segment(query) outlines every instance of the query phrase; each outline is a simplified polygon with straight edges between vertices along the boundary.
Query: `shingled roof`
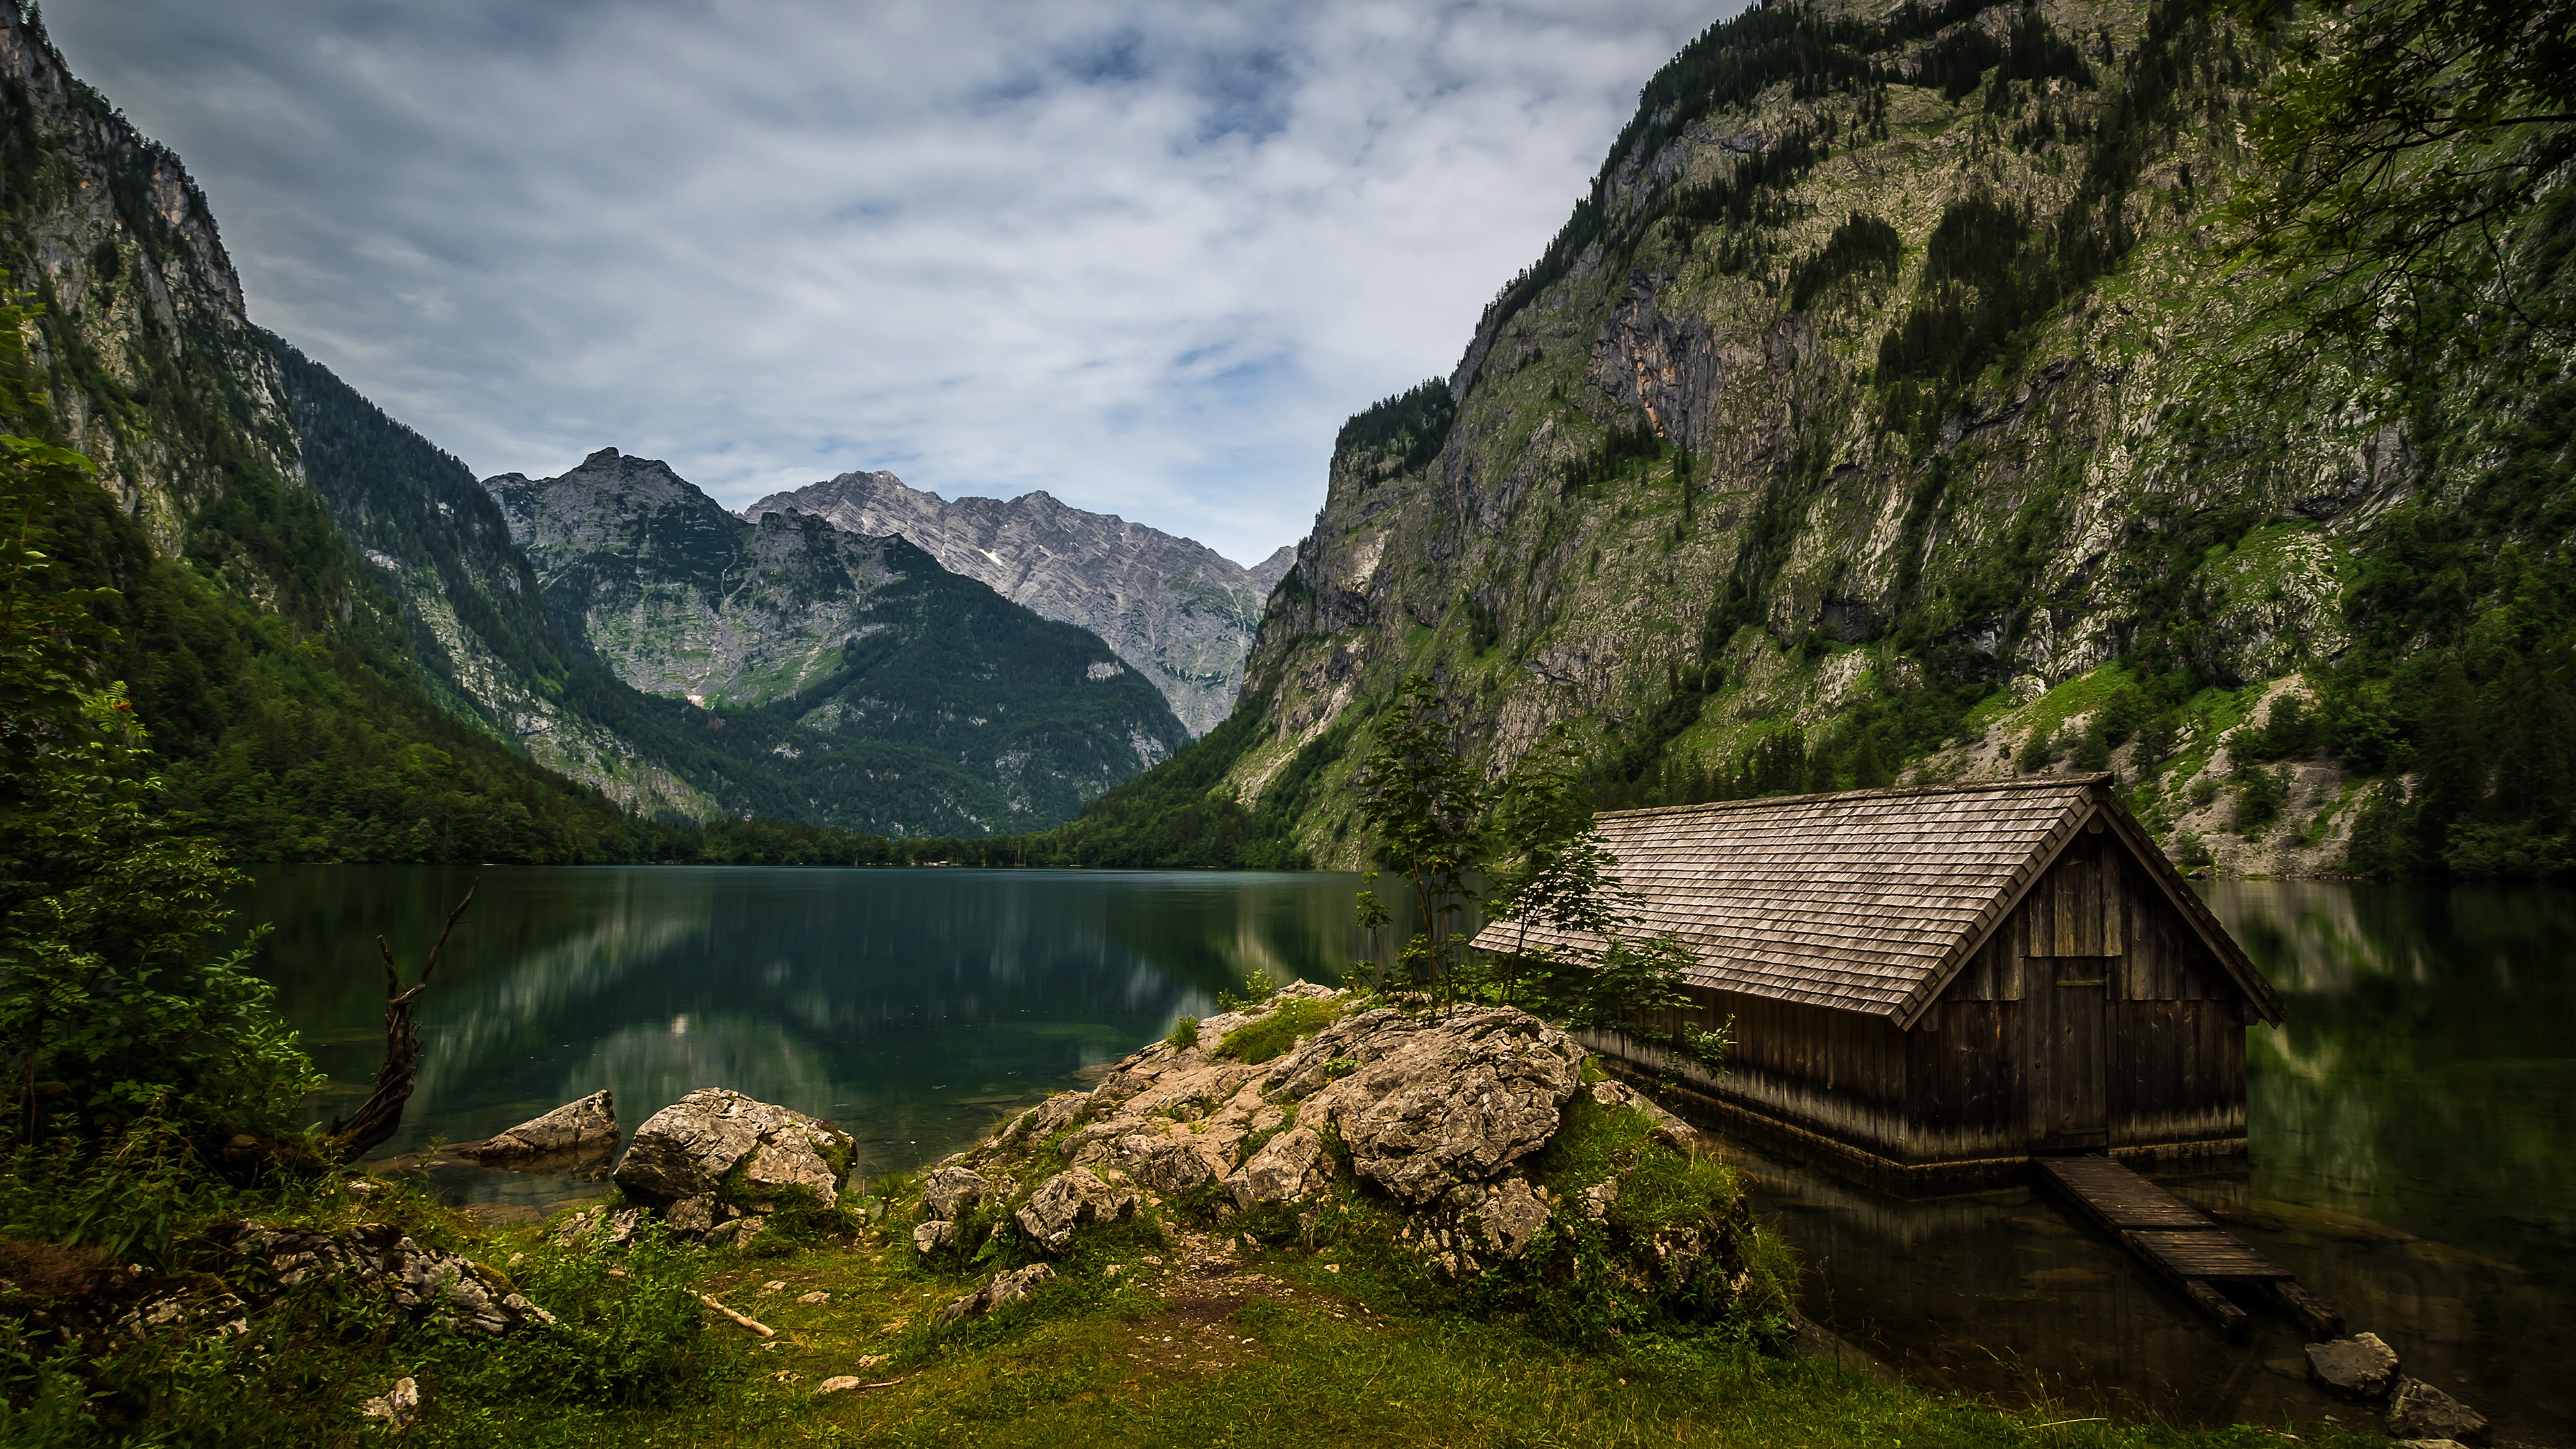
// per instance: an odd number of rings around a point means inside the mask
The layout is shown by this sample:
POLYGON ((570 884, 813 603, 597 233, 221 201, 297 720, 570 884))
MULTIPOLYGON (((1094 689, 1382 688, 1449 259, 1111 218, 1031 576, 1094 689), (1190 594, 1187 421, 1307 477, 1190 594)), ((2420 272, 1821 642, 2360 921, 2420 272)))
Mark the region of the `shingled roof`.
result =
MULTIPOLYGON (((1750 800, 1604 813, 1598 817, 1624 885, 1643 900, 1635 921, 1643 934, 1671 933, 1699 955, 1684 979, 1696 986, 1888 1017, 1909 1028, 2090 819, 2103 817, 2268 1020, 2279 1020, 2279 1002, 2242 952, 2112 795, 2105 775, 1750 800)), ((1485 950, 1511 949, 1520 928, 1494 924, 1475 939, 1485 950)), ((1585 944, 1533 929, 1528 944, 1585 944)))

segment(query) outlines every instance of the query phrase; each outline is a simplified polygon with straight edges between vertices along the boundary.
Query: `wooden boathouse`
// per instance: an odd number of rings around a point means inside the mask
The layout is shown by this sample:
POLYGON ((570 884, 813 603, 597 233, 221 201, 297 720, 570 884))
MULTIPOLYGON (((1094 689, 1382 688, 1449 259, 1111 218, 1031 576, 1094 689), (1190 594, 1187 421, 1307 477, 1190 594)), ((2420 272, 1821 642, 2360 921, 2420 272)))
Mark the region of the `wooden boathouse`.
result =
MULTIPOLYGON (((2236 1154, 2246 1146, 2246 1024, 2282 1021, 2279 997, 2112 793, 2107 775, 1764 799, 1604 813, 1598 819, 1645 934, 1671 932, 1699 958, 1683 975, 1691 1005, 1593 1043, 1607 1055, 1679 1075, 1686 1100, 1728 1127, 1917 1191, 2023 1176, 2035 1155, 2087 1151, 2130 1159, 2236 1154), (1731 1022, 1735 1041, 1721 1074, 1678 1061, 1664 1048, 1681 1026, 1731 1022)), ((1480 949, 1514 950, 1518 929, 1490 925, 1477 937, 1480 949)))

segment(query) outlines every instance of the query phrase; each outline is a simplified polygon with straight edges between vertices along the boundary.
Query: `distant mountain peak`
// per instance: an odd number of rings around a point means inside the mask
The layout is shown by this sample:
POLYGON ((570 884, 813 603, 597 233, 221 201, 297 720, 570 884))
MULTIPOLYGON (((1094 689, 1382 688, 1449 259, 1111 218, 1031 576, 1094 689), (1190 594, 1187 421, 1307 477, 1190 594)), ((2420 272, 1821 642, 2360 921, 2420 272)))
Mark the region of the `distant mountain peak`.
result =
POLYGON ((1117 517, 1078 509, 1039 489, 1005 500, 970 496, 951 501, 881 471, 851 471, 808 487, 765 497, 743 511, 748 520, 790 509, 823 517, 842 529, 870 535, 900 534, 952 571, 977 580, 1044 617, 1089 628, 1160 691, 1192 734, 1205 734, 1231 712, 1263 605, 1294 554, 1287 548, 1250 570, 1198 542, 1117 517))

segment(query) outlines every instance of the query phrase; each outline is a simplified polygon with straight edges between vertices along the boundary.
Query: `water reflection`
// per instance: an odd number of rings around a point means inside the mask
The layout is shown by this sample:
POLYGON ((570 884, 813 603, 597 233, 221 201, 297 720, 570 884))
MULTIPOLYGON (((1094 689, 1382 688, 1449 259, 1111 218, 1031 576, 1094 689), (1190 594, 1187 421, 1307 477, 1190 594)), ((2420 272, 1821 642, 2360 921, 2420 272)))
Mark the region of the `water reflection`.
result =
MULTIPOLYGON (((1351 876, 1255 874, 490 868, 423 1004, 424 1067, 395 1152, 482 1136, 604 1085, 629 1125, 692 1088, 720 1084, 840 1122, 860 1139, 863 1171, 912 1167, 962 1145, 999 1117, 1135 1049, 1246 977, 1330 980, 1354 951, 1351 876)), ((262 964, 334 1087, 315 1106, 326 1115, 360 1096, 381 1052, 381 984, 372 937, 382 931, 412 967, 470 873, 426 868, 280 867, 265 872, 239 903, 246 919, 276 921, 262 964)), ((544 1203, 580 1189, 475 1173, 453 1183, 472 1200, 544 1203)))
MULTIPOLYGON (((2168 1187, 2212 1209, 2351 1320, 2395 1344, 2412 1372, 2459 1394, 2498 1421, 2500 1435, 2533 1443, 2576 1443, 2576 1397, 2561 1368, 2576 1352, 2576 973, 2569 970, 2576 896, 2548 888, 2435 890, 2317 882, 2228 882, 2209 888, 2210 903, 2285 996, 2288 1024, 2249 1033, 2251 1159, 2224 1172, 2161 1177, 2168 1187)), ((2283 1422, 2357 1413, 2306 1388, 2298 1337, 2282 1319, 2262 1315, 2248 1344, 2229 1345, 2181 1300, 2039 1193, 2018 1190, 1900 1203, 1851 1189, 1806 1166, 1743 1152, 1759 1195, 1815 1266, 1811 1309, 1921 1382, 1983 1393, 2030 1395, 2199 1422, 2283 1422)))

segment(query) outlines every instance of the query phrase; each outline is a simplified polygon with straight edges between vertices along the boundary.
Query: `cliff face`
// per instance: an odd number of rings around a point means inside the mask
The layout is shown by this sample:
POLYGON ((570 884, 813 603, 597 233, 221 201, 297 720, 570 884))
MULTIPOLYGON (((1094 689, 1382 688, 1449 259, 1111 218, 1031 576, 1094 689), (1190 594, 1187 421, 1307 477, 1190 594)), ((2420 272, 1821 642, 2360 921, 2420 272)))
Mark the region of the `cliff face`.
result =
POLYGON ((847 757, 809 801, 808 819, 900 834, 976 834, 1041 828, 1069 818, 1094 797, 1165 758, 1188 738, 1159 694, 1091 633, 1040 618, 977 582, 951 574, 903 538, 857 534, 792 509, 740 520, 661 463, 602 449, 566 475, 536 481, 514 473, 485 480, 558 630, 587 647, 630 687, 730 713, 716 727, 760 721, 792 726, 768 750, 801 779, 824 767, 807 755, 847 757), (907 780, 907 793, 929 776, 956 785, 951 807, 934 822, 889 806, 885 789, 907 780))
POLYGON ((1287 547, 1249 570, 1195 542, 1111 516, 1070 508, 1042 491, 1006 501, 966 497, 953 502, 907 486, 888 472, 854 473, 756 501, 744 514, 755 520, 790 509, 818 516, 857 534, 901 534, 951 571, 976 580, 1041 615, 1095 632, 1161 692, 1192 735, 1203 735, 1230 713, 1243 679, 1243 664, 1267 598, 1294 556, 1287 547))
MULTIPOLYGON (((2336 856, 2352 816, 2349 772, 2329 759, 2295 765, 2277 830, 2222 840, 2230 736, 2352 644, 2356 580, 2392 510, 2458 493, 2471 473, 2428 460, 2423 437, 2523 403, 2465 378, 2449 411, 2383 415, 2359 380, 2322 374, 2308 393, 2230 396, 2208 360, 2241 319, 2246 286, 2214 261, 2211 207, 2250 163, 2237 130, 2268 63, 2251 41, 2189 7, 2045 1, 2039 5, 1760 10, 1713 29, 1658 76, 1563 233, 1491 306, 1448 383, 1355 417, 1331 466, 1327 500, 1261 624, 1246 675, 1262 728, 1219 788, 1250 805, 1302 750, 1297 836, 1327 863, 1360 859, 1340 782, 1365 750, 1368 722, 1409 671, 1432 676, 1470 753, 1499 770, 1560 722, 1593 743, 1613 804, 1676 798, 1786 733, 1804 750, 1842 749, 1841 785, 1860 746, 1916 777, 1977 777, 2045 766, 2030 735, 2081 731, 2122 685, 2165 690, 2181 731, 2140 800, 2170 842, 2206 832, 2220 868, 2304 870, 2336 856)), ((2153 763, 2116 730, 2109 762, 2135 780, 2153 763)))

